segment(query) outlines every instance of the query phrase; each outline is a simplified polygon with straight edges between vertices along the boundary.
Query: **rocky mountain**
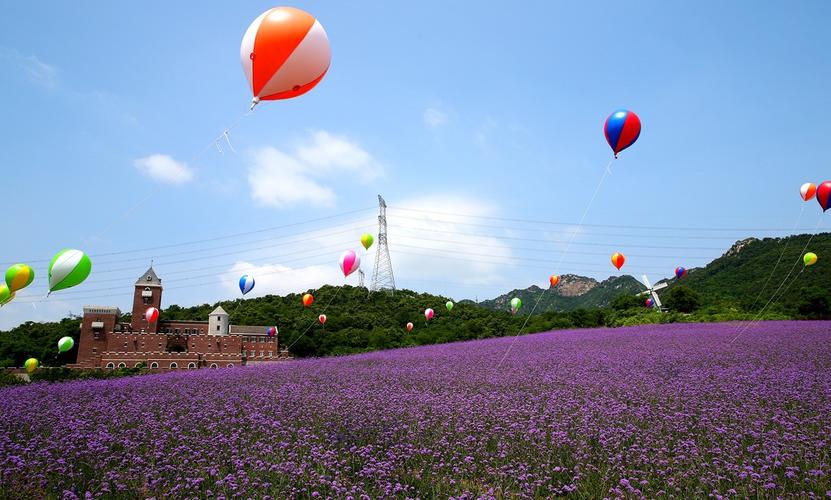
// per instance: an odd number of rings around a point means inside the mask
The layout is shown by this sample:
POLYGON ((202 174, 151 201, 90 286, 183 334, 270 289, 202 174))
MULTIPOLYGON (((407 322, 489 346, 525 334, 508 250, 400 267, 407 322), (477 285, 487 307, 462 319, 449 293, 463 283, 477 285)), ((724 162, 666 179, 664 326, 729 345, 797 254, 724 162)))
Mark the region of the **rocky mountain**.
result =
MULTIPOLYGON (((561 280, 557 287, 545 294, 537 308, 537 312, 548 311, 568 311, 580 308, 605 307, 618 295, 624 293, 637 293, 645 289, 634 277, 628 275, 612 277, 600 282, 592 278, 570 274, 561 276, 561 280)), ((521 313, 525 314, 529 313, 544 290, 538 286, 534 285, 526 289, 514 290, 493 299, 480 302, 480 306, 492 309, 510 310, 510 298, 519 297, 523 302, 521 313)))

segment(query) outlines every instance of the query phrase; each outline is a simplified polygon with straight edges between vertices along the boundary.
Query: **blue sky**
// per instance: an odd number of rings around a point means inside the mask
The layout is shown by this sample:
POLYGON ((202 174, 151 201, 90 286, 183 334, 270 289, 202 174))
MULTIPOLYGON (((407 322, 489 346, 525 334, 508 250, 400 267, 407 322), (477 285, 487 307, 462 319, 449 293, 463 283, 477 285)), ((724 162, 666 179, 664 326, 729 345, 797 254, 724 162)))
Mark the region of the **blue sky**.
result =
MULTIPOLYGON (((399 285, 464 298, 488 298, 512 288, 544 283, 551 272, 584 274, 600 279, 616 273, 607 256, 617 249, 628 255, 623 272, 667 277, 676 265, 701 266, 742 237, 788 234, 770 229, 815 226, 820 207, 800 204, 798 185, 831 178, 827 150, 831 79, 829 2, 704 2, 692 7, 683 3, 533 2, 498 9, 467 2, 299 2, 294 5, 315 14, 327 31, 334 52, 330 72, 314 91, 291 101, 262 103, 251 116, 243 116, 251 97, 239 64, 239 42, 250 21, 274 4, 263 2, 147 2, 132 7, 104 1, 75 3, 18 3, 6 6, 0 22, 0 106, 4 123, 0 151, 6 207, 2 262, 31 262, 39 279, 0 313, 0 329, 28 320, 56 319, 89 303, 128 307, 132 283, 154 257, 159 275, 168 283, 165 302, 187 305, 239 296, 235 283, 241 271, 263 275, 253 293, 303 291, 325 282, 338 283, 337 253, 356 246, 359 233, 375 230, 376 193, 382 193, 389 203, 392 259, 399 285), (606 116, 618 107, 635 110, 644 122, 641 137, 613 166, 580 228, 576 226, 611 155, 601 130, 606 116), (93 256, 94 273, 83 287, 44 299, 46 259, 63 247, 81 248, 93 256), (164 249, 142 250, 324 218, 328 219, 248 235, 164 249), (238 120, 222 153, 210 143, 215 136, 238 120), (503 219, 554 221, 564 225, 507 221, 503 219)), ((362 266, 370 275, 373 253, 368 252, 362 266)))

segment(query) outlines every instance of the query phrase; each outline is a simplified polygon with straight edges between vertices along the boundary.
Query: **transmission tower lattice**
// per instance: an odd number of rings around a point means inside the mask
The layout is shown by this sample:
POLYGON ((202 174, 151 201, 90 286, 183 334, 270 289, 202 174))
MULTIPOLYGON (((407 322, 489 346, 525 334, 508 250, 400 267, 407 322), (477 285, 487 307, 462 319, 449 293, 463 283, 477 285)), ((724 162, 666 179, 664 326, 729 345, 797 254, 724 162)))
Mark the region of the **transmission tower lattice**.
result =
POLYGON ((382 197, 378 194, 379 206, 379 214, 378 219, 379 223, 378 242, 376 250, 376 257, 370 291, 388 290, 391 294, 395 289, 395 285, 388 245, 387 236, 386 203, 382 197))
POLYGON ((361 269, 358 270, 359 274, 359 284, 358 286, 362 288, 364 287, 365 274, 363 270, 361 269))

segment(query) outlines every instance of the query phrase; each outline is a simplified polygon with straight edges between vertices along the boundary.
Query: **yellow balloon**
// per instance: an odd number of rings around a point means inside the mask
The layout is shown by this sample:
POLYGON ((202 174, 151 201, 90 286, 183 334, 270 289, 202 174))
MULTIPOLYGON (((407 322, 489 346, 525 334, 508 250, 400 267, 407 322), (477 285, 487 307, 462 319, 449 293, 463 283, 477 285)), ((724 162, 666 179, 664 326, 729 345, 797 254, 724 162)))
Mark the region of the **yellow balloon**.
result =
POLYGON ((805 254, 803 258, 804 266, 809 266, 813 265, 817 262, 818 258, 816 254, 812 252, 809 252, 805 254))
POLYGON ((34 358, 30 358, 25 361, 24 366, 27 372, 27 373, 31 373, 36 369, 38 368, 38 364, 39 364, 38 360, 34 358))

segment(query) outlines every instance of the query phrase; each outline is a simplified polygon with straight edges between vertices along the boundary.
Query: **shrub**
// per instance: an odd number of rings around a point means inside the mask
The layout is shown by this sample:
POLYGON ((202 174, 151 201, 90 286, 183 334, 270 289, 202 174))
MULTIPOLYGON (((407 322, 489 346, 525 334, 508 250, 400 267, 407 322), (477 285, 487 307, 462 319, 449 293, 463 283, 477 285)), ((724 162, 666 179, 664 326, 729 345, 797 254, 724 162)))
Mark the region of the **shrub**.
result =
POLYGON ((690 313, 698 309, 701 303, 699 294, 687 286, 679 285, 672 289, 666 302, 667 308, 684 313, 690 313))
POLYGON ((22 385, 26 384, 25 380, 21 379, 13 373, 5 370, 0 370, 0 387, 14 386, 18 385, 22 385))

